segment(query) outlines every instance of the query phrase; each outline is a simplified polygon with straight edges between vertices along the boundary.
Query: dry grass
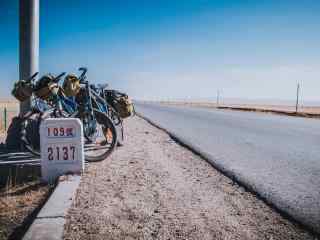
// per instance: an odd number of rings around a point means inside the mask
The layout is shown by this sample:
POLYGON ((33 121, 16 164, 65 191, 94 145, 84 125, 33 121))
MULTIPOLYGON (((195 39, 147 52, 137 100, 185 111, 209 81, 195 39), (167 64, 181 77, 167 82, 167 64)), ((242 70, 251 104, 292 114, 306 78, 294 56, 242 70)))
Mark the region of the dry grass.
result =
POLYGON ((33 182, 15 187, 10 187, 10 182, 5 189, 0 192, 0 240, 8 239, 8 238, 13 232, 17 227, 21 226, 28 216, 40 205, 42 205, 48 194, 50 189, 48 185, 42 185, 38 182, 33 182))
POLYGON ((0 108, 2 108, 2 109, 6 107, 7 108, 13 110, 18 108, 19 104, 19 102, 14 100, 0 100, 0 108))
MULTIPOLYGON (((7 183, 5 188, 0 190, 0 240, 6 239, 19 227, 23 224, 33 211, 39 207, 44 202, 48 195, 50 190, 50 187, 46 185, 41 185, 38 181, 30 182, 29 183, 16 186, 13 186, 13 181, 9 179, 7 183)), ((9 127, 12 118, 18 114, 19 102, 14 100, 0 100, 0 143, 4 140, 5 136, 4 115, 4 110, 6 107, 7 113, 7 122, 6 126, 9 127)))

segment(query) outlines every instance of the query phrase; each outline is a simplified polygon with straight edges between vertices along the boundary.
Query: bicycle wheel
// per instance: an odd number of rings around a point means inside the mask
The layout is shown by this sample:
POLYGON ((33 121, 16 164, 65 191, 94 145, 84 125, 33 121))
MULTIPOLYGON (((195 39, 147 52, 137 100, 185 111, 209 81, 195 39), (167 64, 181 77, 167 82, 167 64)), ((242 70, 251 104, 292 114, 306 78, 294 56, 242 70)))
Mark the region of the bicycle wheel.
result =
POLYGON ((124 142, 124 132, 123 121, 119 115, 114 111, 110 111, 107 113, 109 113, 108 115, 114 124, 117 132, 117 137, 118 143, 117 141, 117 146, 122 146, 124 142))
POLYGON ((24 115, 22 124, 21 129, 21 140, 23 145, 26 150, 30 152, 36 156, 40 157, 40 128, 41 122, 48 118, 67 117, 67 113, 62 113, 58 115, 57 116, 57 112, 52 109, 50 109, 44 112, 35 111, 31 111, 27 113, 24 115))
POLYGON ((95 136, 91 137, 91 140, 85 143, 84 148, 85 154, 85 158, 88 162, 92 162, 101 161, 107 158, 114 150, 116 146, 117 140, 117 132, 115 127, 111 119, 105 114, 101 112, 94 111, 95 117, 97 121, 97 126, 95 136))
POLYGON ((21 129, 21 141, 25 149, 27 150, 36 156, 40 156, 40 137, 39 130, 43 115, 42 113, 33 111, 29 112, 24 115, 22 124, 21 129))
MULTIPOLYGON (((117 133, 115 127, 110 119, 104 114, 99 112, 95 112, 96 117, 97 121, 97 127, 96 136, 93 137, 94 141, 86 142, 84 146, 85 154, 85 160, 91 162, 97 161, 101 161, 108 157, 113 151, 116 145, 117 141, 117 133)), ((22 143, 27 150, 36 156, 40 157, 40 136, 39 131, 41 122, 47 118, 68 117, 68 114, 63 112, 57 115, 56 111, 51 109, 43 113, 35 112, 30 112, 25 115, 22 125, 21 130, 21 139, 22 143)))

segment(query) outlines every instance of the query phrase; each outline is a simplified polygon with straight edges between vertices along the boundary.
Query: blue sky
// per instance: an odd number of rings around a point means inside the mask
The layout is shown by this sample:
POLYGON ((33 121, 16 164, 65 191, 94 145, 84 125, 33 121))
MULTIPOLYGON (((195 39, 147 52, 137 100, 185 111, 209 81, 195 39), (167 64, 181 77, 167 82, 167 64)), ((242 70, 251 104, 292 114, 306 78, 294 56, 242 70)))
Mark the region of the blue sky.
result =
MULTIPOLYGON (((40 2, 40 73, 58 73, 62 71, 75 72, 79 66, 88 66, 90 79, 95 82, 107 82, 114 88, 124 90, 137 99, 199 98, 215 98, 217 88, 221 91, 224 98, 253 98, 294 99, 297 80, 302 83, 302 95, 304 100, 320 100, 319 92, 320 86, 320 52, 319 45, 320 1, 234 1, 174 0, 152 1, 120 1, 53 0, 40 2)), ((18 1, 0 1, 0 50, 1 82, 0 97, 8 96, 14 80, 18 79, 18 1)))

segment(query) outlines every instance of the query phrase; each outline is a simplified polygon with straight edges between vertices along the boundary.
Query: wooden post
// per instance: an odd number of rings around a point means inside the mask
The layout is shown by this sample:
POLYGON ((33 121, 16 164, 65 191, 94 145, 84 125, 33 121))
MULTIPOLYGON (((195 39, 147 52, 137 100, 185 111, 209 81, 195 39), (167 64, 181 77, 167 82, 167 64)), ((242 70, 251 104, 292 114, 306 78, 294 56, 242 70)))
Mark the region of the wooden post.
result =
POLYGON ((7 131, 7 109, 5 106, 4 111, 4 130, 7 131))

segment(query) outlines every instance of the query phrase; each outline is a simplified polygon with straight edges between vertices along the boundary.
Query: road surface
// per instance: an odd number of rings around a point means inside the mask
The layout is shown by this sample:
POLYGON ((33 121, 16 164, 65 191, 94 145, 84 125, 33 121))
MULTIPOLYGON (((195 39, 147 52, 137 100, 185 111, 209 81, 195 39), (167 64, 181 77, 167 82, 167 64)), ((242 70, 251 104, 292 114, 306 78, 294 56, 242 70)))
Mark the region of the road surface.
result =
POLYGON ((88 164, 82 176, 73 204, 66 217, 64 240, 88 239, 113 240, 123 239, 128 240, 138 239, 143 240, 277 240, 317 240, 314 236, 295 224, 284 218, 270 207, 240 186, 216 170, 200 157, 176 143, 164 132, 152 126, 142 119, 137 117, 126 119, 124 125, 126 130, 124 145, 116 150, 107 160, 88 164))
POLYGON ((232 176, 278 208, 319 233, 320 228, 320 121, 315 119, 289 117, 270 114, 224 110, 206 109, 187 107, 177 107, 154 104, 136 103, 136 111, 176 136, 200 152, 216 166, 228 175, 232 176))

